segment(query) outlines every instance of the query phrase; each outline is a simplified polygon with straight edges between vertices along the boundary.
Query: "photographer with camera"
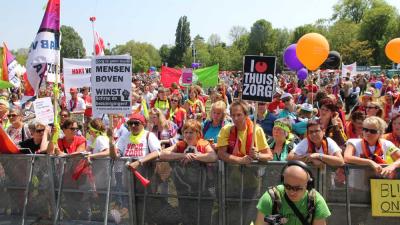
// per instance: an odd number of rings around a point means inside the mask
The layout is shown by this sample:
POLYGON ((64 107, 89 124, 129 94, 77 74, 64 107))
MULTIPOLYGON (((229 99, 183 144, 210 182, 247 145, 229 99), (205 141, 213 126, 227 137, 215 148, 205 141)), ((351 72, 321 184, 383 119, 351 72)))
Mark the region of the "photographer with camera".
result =
POLYGON ((281 175, 281 184, 277 186, 271 187, 264 194, 260 199, 257 206, 258 211, 255 225, 271 225, 280 224, 293 225, 297 224, 308 225, 326 225, 326 220, 331 214, 327 205, 323 198, 314 188, 314 179, 311 170, 304 162, 298 161, 289 161, 282 170, 281 175))

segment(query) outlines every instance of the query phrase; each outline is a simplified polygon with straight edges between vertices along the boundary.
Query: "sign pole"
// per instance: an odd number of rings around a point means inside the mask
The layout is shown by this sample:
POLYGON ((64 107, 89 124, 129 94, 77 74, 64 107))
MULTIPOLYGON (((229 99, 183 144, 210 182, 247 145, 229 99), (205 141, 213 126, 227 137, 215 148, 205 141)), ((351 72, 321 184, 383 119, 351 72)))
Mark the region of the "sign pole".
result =
MULTIPOLYGON (((253 121, 253 129, 252 142, 251 146, 254 147, 255 147, 256 130, 257 119, 258 115, 258 102, 256 102, 255 107, 255 109, 253 121)), ((261 53, 260 52, 260 56, 262 56, 265 54, 261 53)), ((259 151, 257 150, 256 150, 257 152, 259 151)))

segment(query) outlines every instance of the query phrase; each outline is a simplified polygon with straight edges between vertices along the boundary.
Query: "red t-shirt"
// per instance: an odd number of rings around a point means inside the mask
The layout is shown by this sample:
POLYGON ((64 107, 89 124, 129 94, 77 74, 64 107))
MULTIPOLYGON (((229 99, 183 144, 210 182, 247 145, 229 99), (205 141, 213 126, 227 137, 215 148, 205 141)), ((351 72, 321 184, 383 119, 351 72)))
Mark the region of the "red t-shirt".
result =
MULTIPOLYGON (((84 114, 85 116, 90 117, 92 116, 92 107, 86 107, 84 114)), ((85 102, 87 104, 92 104, 92 99, 90 95, 86 95, 88 96, 82 96, 82 98, 85 102)))
POLYGON ((65 137, 61 139, 62 138, 58 139, 58 143, 59 149, 63 152, 68 154, 72 154, 72 153, 76 152, 78 146, 79 147, 82 143, 86 143, 86 139, 82 136, 74 136, 74 140, 69 144, 66 142, 65 137))

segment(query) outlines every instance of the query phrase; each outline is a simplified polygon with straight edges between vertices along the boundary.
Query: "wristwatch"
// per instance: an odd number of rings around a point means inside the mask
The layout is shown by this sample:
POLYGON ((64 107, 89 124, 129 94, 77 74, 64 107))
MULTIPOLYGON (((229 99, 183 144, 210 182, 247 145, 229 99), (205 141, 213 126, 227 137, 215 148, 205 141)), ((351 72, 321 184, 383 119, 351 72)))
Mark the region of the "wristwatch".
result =
POLYGON ((140 160, 142 159, 139 159, 138 162, 141 167, 143 164, 144 163, 140 160))
POLYGON ((323 153, 319 153, 319 158, 322 162, 323 154, 323 153))

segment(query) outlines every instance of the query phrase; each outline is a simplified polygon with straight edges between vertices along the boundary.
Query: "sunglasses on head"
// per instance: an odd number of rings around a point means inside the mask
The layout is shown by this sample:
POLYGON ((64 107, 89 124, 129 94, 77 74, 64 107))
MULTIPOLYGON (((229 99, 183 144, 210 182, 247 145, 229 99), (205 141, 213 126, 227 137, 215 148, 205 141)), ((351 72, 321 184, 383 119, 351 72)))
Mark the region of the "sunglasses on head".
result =
POLYGON ((362 128, 362 129, 364 132, 368 132, 372 134, 377 134, 379 131, 375 129, 362 128))
POLYGON ((299 186, 293 186, 288 184, 284 184, 285 189, 289 191, 293 191, 296 192, 304 190, 306 188, 299 186))

